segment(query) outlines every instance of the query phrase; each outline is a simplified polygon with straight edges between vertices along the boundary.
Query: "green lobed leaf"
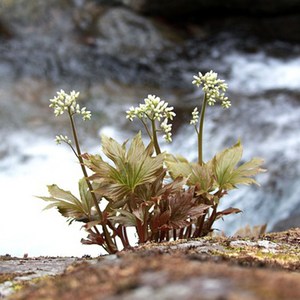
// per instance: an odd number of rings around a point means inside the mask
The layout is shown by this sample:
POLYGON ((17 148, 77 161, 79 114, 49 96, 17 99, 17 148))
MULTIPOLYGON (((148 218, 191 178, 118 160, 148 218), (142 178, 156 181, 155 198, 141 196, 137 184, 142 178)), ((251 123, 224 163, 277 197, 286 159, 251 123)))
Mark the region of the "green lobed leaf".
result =
POLYGON ((180 156, 176 157, 169 155, 166 160, 166 164, 172 178, 173 179, 180 177, 187 178, 187 186, 198 186, 198 193, 203 193, 211 191, 214 187, 214 181, 213 172, 210 164, 200 165, 196 163, 190 163, 184 158, 180 156))
POLYGON ((163 168, 164 154, 160 154, 156 156, 152 157, 153 151, 151 145, 146 148, 139 132, 133 139, 128 151, 126 150, 125 143, 121 145, 111 138, 104 137, 103 152, 114 162, 114 166, 104 162, 100 156, 84 155, 85 163, 94 173, 90 178, 92 181, 99 183, 99 187, 94 191, 114 201, 120 201, 127 195, 133 194, 138 187, 146 184, 153 183, 162 172, 163 168))
POLYGON ((192 168, 190 163, 185 159, 181 156, 166 155, 165 163, 172 179, 177 179, 175 178, 181 177, 188 178, 192 173, 192 168))
MULTIPOLYGON (((86 215, 87 216, 92 216, 93 214, 92 209, 94 206, 94 202, 92 196, 92 195, 89 189, 85 178, 81 178, 83 179, 80 179, 78 185, 80 196, 80 203, 84 212, 86 215)), ((92 187, 95 188, 95 187, 96 186, 92 187)))
POLYGON ((200 165, 196 163, 195 163, 193 164, 192 165, 192 173, 189 178, 188 180, 188 184, 194 186, 192 185, 197 185, 198 191, 196 192, 201 193, 206 193, 211 191, 214 187, 214 178, 212 170, 210 165, 206 164, 200 165))
POLYGON ((48 186, 48 190, 51 197, 37 197, 43 200, 51 203, 47 205, 44 209, 49 209, 54 207, 58 209, 58 210, 63 216, 71 219, 71 223, 74 220, 87 221, 91 219, 92 215, 92 211, 93 203, 90 191, 88 189, 85 178, 79 181, 79 189, 81 200, 74 196, 70 191, 66 191, 60 188, 54 184, 48 186))
POLYGON ((104 154, 116 164, 117 164, 125 158, 125 154, 126 148, 125 149, 126 142, 121 145, 112 138, 102 135, 101 137, 102 149, 104 154))
POLYGON ((237 166, 241 159, 243 151, 243 148, 239 140, 235 145, 229 148, 224 150, 220 153, 215 156, 212 161, 213 169, 218 185, 220 190, 228 190, 236 188, 236 185, 241 184, 249 185, 250 184, 257 184, 256 180, 251 177, 261 172, 265 171, 261 167, 263 160, 259 158, 254 158, 238 167, 237 166))
POLYGON ((66 191, 60 188, 55 184, 51 185, 48 185, 48 191, 51 195, 53 197, 57 199, 61 199, 79 206, 80 205, 80 201, 69 191, 66 191))
POLYGON ((213 159, 213 164, 214 172, 216 176, 216 180, 221 190, 222 189, 230 189, 231 187, 230 181, 232 174, 233 171, 236 166, 241 159, 243 150, 243 149, 241 144, 239 140, 235 145, 229 148, 224 150, 216 155, 213 159))

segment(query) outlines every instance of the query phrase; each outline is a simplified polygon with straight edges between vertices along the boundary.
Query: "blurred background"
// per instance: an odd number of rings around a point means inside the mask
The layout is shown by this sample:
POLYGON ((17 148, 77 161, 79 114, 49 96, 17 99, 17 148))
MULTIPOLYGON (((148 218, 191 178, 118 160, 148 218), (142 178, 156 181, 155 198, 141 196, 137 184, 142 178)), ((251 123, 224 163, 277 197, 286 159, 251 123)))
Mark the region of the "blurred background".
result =
POLYGON ((120 142, 133 135, 140 127, 125 120, 125 111, 132 105, 136 106, 149 94, 156 94, 174 106, 177 116, 173 126, 173 143, 162 148, 195 160, 197 155, 196 137, 189 123, 194 106, 199 105, 202 98, 201 90, 191 84, 193 74, 213 70, 228 83, 232 107, 227 111, 218 106, 207 108, 204 149, 205 160, 211 159, 214 153, 232 145, 241 137, 244 147, 244 160, 259 156, 264 158, 268 172, 257 177, 262 187, 244 187, 223 198, 222 207, 234 206, 243 210, 242 214, 230 216, 216 224, 216 228, 229 234, 248 224, 252 226, 267 224, 267 231, 282 230, 300 225, 300 0, 243 0, 176 0, 0 0, 0 213, 0 255, 7 254, 21 256, 27 252, 30 256, 49 255, 99 255, 100 247, 80 245, 80 239, 86 235, 79 224, 69 226, 56 210, 42 211, 46 204, 34 196, 47 194, 46 184, 56 183, 62 188, 77 193, 77 181, 82 176, 77 162, 69 149, 54 144, 55 134, 70 134, 66 117, 55 118, 48 102, 59 89, 80 91, 82 104, 93 112, 92 122, 81 123, 79 132, 83 150, 95 153, 100 149, 100 133, 108 134, 120 142))

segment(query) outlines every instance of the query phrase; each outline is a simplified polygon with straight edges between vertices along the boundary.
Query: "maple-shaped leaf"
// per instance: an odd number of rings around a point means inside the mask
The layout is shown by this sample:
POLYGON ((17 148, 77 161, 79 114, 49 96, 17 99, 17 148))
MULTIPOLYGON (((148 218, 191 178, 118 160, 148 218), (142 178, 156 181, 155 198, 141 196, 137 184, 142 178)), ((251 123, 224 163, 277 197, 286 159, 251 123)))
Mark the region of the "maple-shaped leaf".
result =
POLYGON ((212 169, 210 164, 205 164, 201 165, 197 163, 193 163, 192 166, 192 173, 189 178, 188 183, 189 185, 193 186, 197 186, 197 194, 199 195, 204 193, 208 193, 215 189, 215 183, 213 174, 212 169))
POLYGON ((211 163, 213 167, 213 171, 218 185, 220 190, 228 190, 236 188, 236 185, 241 184, 249 185, 250 184, 258 184, 254 178, 251 178, 259 173, 266 171, 260 167, 263 163, 263 159, 259 158, 255 158, 239 166, 237 166, 241 159, 242 158, 243 148, 239 140, 235 145, 229 148, 224 150, 218 154, 212 159, 211 163))
POLYGON ((172 179, 175 179, 179 177, 189 178, 189 177, 192 173, 192 167, 191 165, 184 157, 180 156, 175 156, 168 154, 165 159, 165 163, 172 179))
POLYGON ((51 203, 44 208, 49 209, 55 206, 61 214, 65 217, 69 218, 71 224, 75 220, 80 221, 87 222, 96 217, 93 209, 94 203, 91 194, 89 190, 85 179, 84 178, 79 181, 78 188, 79 186, 80 200, 69 191, 66 191, 60 188, 55 184, 47 186, 50 197, 37 197, 51 203))
POLYGON ((89 178, 100 185, 95 191, 95 192, 113 201, 122 201, 125 196, 132 195, 139 186, 145 184, 154 182, 163 172, 164 153, 153 157, 153 145, 151 144, 146 148, 141 137, 141 133, 138 133, 133 139, 127 151, 126 142, 121 145, 111 138, 102 135, 102 145, 104 154, 113 161, 113 166, 103 160, 100 155, 83 155, 84 163, 95 173, 89 178))
POLYGON ((186 178, 188 186, 197 186, 197 192, 199 195, 203 193, 207 193, 211 191, 215 188, 213 173, 211 166, 211 164, 205 164, 201 165, 197 163, 191 163, 181 156, 176 156, 168 155, 166 159, 166 164, 169 172, 172 178, 175 179, 178 177, 182 177, 186 178))

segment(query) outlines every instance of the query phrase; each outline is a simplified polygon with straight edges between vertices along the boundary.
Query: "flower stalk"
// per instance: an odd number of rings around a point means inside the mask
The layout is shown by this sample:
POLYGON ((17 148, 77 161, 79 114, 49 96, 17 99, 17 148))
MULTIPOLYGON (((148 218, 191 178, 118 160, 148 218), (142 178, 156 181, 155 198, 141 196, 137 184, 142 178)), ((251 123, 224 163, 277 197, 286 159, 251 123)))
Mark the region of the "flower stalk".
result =
POLYGON ((197 106, 192 113, 192 119, 189 124, 194 125, 197 134, 198 148, 198 164, 203 166, 203 135, 204 121, 207 103, 210 106, 214 106, 217 101, 220 101, 223 108, 229 108, 231 105, 231 103, 225 95, 225 93, 228 87, 224 80, 218 79, 218 74, 212 71, 210 71, 203 75, 199 71, 198 76, 193 76, 194 80, 191 82, 198 87, 202 86, 202 90, 204 93, 200 116, 200 120, 197 106), (199 122, 199 127, 196 126, 199 122))
MULTIPOLYGON (((69 117, 73 137, 75 145, 75 149, 72 145, 72 141, 66 136, 60 135, 56 137, 56 141, 59 145, 62 141, 63 142, 67 143, 71 148, 73 152, 79 161, 82 172, 90 193, 96 210, 100 220, 107 245, 103 245, 103 248, 110 253, 115 253, 117 250, 116 244, 113 241, 104 221, 103 215, 101 211, 95 194, 93 190, 92 184, 88 178, 88 174, 85 166, 83 160, 79 141, 75 123, 74 119, 74 115, 77 114, 82 115, 82 120, 90 120, 91 116, 90 111, 87 111, 85 107, 81 108, 77 101, 78 95, 79 97, 79 92, 72 91, 69 95, 62 90, 61 90, 56 97, 50 100, 50 107, 54 108, 54 112, 55 116, 60 116, 66 111, 69 117)), ((93 226, 97 234, 100 234, 96 226, 93 226)))
POLYGON ((152 136, 151 136, 154 147, 156 154, 157 155, 159 155, 161 152, 158 141, 157 135, 157 131, 156 126, 154 118, 152 121, 151 119, 152 131, 152 136))
POLYGON ((197 130, 198 144, 198 163, 201 165, 203 165, 203 135, 204 121, 206 108, 207 102, 207 96, 208 95, 204 94, 203 102, 202 104, 200 116, 199 129, 197 130))

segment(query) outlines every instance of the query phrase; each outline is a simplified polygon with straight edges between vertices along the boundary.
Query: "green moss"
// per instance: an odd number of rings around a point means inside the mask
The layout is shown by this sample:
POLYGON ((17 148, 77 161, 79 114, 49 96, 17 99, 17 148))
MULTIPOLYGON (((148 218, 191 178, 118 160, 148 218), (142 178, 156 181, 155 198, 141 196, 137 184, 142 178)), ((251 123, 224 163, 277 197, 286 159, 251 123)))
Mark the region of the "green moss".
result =
POLYGON ((258 258, 267 259, 275 261, 279 263, 287 263, 291 264, 295 263, 299 263, 300 259, 300 255, 298 253, 298 255, 294 253, 290 252, 291 253, 285 253, 277 252, 273 253, 271 252, 267 252, 259 250, 255 254, 258 258))
POLYGON ((12 287, 12 288, 14 291, 15 292, 19 291, 20 290, 25 286, 27 286, 22 282, 21 282, 17 281, 19 282, 13 282, 12 287))
POLYGON ((277 244, 276 249, 270 249, 259 247, 259 245, 240 245, 236 247, 231 246, 230 243, 223 243, 224 251, 220 250, 221 249, 211 251, 212 256, 219 256, 225 259, 236 262, 242 265, 257 265, 274 267, 278 267, 286 269, 294 270, 299 269, 300 265, 300 254, 299 247, 293 245, 276 243, 277 244))

